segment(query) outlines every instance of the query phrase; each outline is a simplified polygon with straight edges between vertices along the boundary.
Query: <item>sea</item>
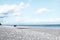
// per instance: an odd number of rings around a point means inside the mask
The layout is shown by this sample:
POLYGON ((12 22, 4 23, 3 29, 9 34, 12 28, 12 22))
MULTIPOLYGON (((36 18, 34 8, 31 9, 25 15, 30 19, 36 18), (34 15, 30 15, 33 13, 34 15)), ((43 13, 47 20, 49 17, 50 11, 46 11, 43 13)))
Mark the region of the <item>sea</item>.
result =
POLYGON ((60 24, 50 24, 52 25, 48 24, 50 25, 0 25, 1 26, 5 27, 3 26, 8 27, 21 27, 25 28, 28 27, 26 28, 33 27, 35 28, 40 27, 44 27, 55 28, 60 28, 60 24))

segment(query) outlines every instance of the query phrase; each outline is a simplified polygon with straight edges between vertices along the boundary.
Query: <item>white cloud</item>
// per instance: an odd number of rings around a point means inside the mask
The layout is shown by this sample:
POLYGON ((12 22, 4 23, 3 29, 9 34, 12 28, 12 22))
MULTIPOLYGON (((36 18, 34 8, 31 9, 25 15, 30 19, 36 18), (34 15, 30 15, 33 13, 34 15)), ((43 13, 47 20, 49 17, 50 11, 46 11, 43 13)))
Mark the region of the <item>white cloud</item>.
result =
POLYGON ((19 6, 23 6, 24 4, 22 1, 19 5, 19 6))
POLYGON ((18 22, 23 21, 21 20, 25 18, 22 18, 22 14, 23 16, 22 12, 24 9, 29 7, 29 3, 25 4, 22 2, 14 9, 13 16, 15 16, 16 17, 15 22, 18 22))
POLYGON ((34 13, 43 13, 48 11, 48 9, 46 8, 42 8, 38 10, 34 13))
POLYGON ((21 15, 21 11, 24 9, 24 5, 25 5, 22 1, 20 4, 16 6, 16 8, 12 11, 14 11, 13 14, 13 16, 17 16, 21 15))
POLYGON ((0 15, 4 13, 9 13, 7 12, 12 10, 13 12, 13 14, 12 12, 13 16, 17 16, 21 15, 22 10, 24 10, 24 9, 29 7, 29 3, 25 4, 24 2, 20 2, 20 4, 18 5, 14 4, 8 5, 9 4, 0 5, 0 15))
MULTIPOLYGON (((4 13, 9 13, 7 12, 12 10, 14 12, 11 12, 11 17, 14 17, 13 21, 14 19, 13 23, 14 21, 14 23, 22 21, 22 14, 23 16, 22 12, 24 9, 29 7, 29 3, 26 3, 26 4, 22 2, 18 5, 14 4, 10 5, 6 4, 2 5, 0 5, 0 12, 1 14, 0 15, 4 13)), ((4 20, 7 22, 7 20, 8 20, 9 24, 12 20, 9 20, 11 18, 7 17, 10 18, 8 19, 4 20)))
POLYGON ((0 5, 0 13, 5 13, 15 8, 16 6, 17 5, 13 5, 3 4, 5 5, 0 5))
POLYGON ((51 22, 49 23, 56 22, 60 22, 60 18, 48 18, 44 19, 38 18, 33 19, 35 18, 31 19, 27 18, 26 19, 25 18, 23 22, 28 23, 34 23, 34 24, 42 22, 51 22))
POLYGON ((17 16, 21 15, 21 13, 24 9, 29 7, 29 6, 28 2, 27 4, 25 4, 22 2, 18 5, 17 6, 14 10, 13 16, 14 14, 14 16, 17 15, 17 16))
MULTIPOLYGON (((60 22, 60 18, 53 18, 43 19, 37 18, 33 19, 35 18, 32 19, 26 16, 25 15, 22 20, 22 16, 22 12, 24 9, 29 7, 31 5, 28 3, 26 4, 22 2, 18 5, 14 4, 10 5, 6 4, 2 5, 0 5, 0 13, 6 13, 11 10, 13 10, 12 14, 16 19, 13 20, 13 22, 21 22, 30 23, 34 23, 47 22, 60 22)), ((42 8, 38 10, 34 13, 43 13, 49 11, 47 8, 42 8)), ((11 21, 12 21, 12 20, 11 19, 11 21)))
POLYGON ((31 18, 27 16, 23 16, 25 17, 16 17, 12 20, 7 23, 11 22, 16 23, 17 23, 21 22, 19 23, 24 23, 27 24, 25 23, 31 24, 29 23, 34 24, 45 23, 53 23, 60 22, 60 18, 48 18, 44 19, 38 18, 31 18))

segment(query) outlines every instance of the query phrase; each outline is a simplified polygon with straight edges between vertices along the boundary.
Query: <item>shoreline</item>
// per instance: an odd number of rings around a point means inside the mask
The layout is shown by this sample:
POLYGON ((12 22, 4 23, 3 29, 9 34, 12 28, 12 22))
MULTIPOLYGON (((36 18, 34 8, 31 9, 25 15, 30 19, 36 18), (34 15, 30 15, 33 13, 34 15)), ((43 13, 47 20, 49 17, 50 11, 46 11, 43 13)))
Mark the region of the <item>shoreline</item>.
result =
POLYGON ((51 26, 47 27, 49 26, 15 26, 17 27, 11 26, 5 26, 1 25, 0 28, 1 26, 4 27, 8 27, 19 28, 43 28, 54 29, 60 29, 60 26, 52 27, 54 26, 49 27, 51 26))

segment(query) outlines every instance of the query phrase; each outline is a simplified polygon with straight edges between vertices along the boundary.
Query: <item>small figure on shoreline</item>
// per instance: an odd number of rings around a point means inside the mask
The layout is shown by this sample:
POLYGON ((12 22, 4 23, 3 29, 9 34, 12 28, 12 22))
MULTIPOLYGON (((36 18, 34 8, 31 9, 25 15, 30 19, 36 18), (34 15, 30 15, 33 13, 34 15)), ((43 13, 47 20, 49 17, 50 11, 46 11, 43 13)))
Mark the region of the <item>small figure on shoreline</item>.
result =
POLYGON ((14 25, 15 28, 17 25, 14 25))
POLYGON ((1 22, 0 25, 2 25, 1 22))

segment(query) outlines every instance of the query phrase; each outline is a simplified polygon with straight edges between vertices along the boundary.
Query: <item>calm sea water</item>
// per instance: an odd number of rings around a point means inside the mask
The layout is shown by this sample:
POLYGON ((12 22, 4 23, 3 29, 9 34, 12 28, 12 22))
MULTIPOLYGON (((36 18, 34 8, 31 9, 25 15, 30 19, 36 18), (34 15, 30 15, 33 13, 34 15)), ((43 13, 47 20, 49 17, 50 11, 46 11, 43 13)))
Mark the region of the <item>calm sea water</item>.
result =
POLYGON ((60 28, 60 26, 15 26, 18 27, 36 27, 34 28, 39 27, 44 27, 55 28, 60 28))
MULTIPOLYGON (((59 27, 60 29, 60 25, 16 25, 16 27, 59 27)), ((14 25, 3 25, 1 26, 10 27, 14 27, 14 25)))

